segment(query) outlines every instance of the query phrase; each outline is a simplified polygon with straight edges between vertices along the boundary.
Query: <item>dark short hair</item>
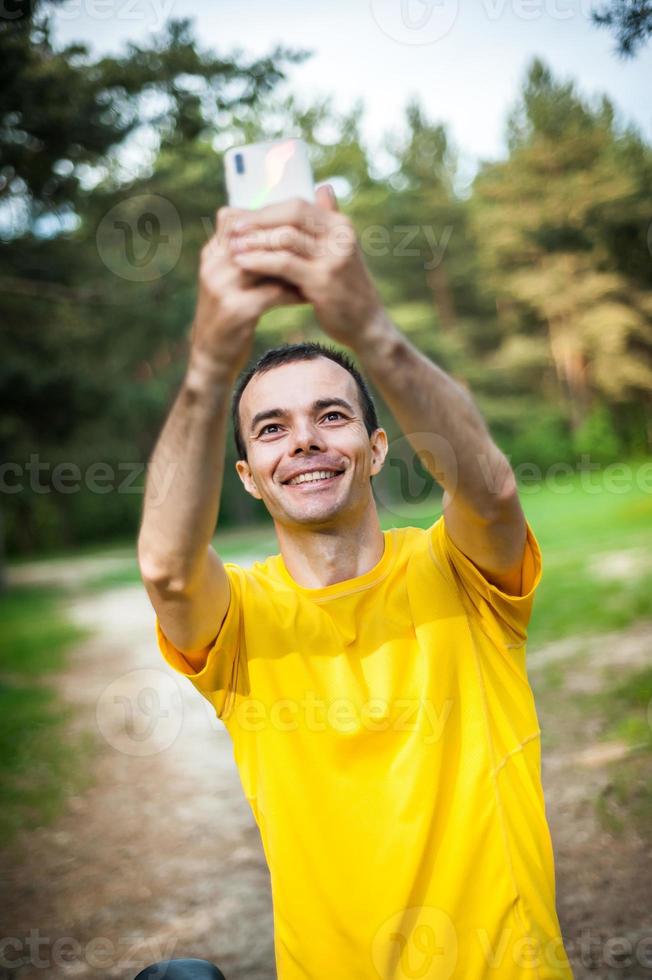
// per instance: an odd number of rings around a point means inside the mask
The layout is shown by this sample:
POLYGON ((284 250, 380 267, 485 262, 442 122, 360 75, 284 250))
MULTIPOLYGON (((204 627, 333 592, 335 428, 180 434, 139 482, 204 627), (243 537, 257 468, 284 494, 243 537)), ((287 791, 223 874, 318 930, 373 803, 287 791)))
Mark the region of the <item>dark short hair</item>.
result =
POLYGON ((344 353, 335 348, 315 342, 303 342, 292 344, 285 344, 269 349, 256 361, 244 370, 237 380, 232 399, 232 419, 235 443, 239 459, 247 460, 247 452, 241 429, 239 411, 240 401, 245 388, 254 376, 286 363, 311 360, 321 357, 328 358, 343 367, 354 379, 356 383, 365 427, 370 436, 379 426, 376 409, 366 382, 350 358, 344 353))

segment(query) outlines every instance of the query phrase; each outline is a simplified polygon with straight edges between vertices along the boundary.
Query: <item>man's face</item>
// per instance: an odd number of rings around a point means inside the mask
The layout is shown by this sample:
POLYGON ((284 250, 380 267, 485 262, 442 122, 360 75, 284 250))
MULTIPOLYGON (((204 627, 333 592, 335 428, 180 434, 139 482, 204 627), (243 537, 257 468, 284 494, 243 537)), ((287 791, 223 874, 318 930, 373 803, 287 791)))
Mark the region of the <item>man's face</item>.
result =
POLYGON ((369 478, 380 471, 387 451, 387 436, 381 428, 369 436, 366 430, 355 380, 343 367, 327 358, 319 357, 311 360, 291 362, 254 376, 245 389, 240 402, 241 428, 249 459, 237 461, 236 468, 247 491, 263 501, 274 520, 284 525, 329 526, 345 517, 355 519, 373 500, 369 478))

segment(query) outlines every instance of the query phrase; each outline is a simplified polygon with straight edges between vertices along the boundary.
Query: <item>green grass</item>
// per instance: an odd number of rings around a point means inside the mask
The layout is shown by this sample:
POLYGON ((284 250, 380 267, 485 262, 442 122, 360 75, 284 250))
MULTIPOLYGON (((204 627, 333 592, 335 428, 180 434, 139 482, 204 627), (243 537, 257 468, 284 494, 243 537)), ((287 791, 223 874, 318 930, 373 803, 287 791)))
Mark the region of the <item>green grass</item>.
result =
POLYGON ((86 582, 84 587, 85 591, 103 592, 108 589, 137 584, 141 582, 138 566, 136 560, 125 563, 124 567, 97 574, 89 577, 86 582))
POLYGON ((88 769, 85 762, 90 746, 88 739, 72 739, 66 734, 71 712, 62 705, 47 681, 47 676, 62 668, 68 647, 83 638, 85 632, 68 623, 60 610, 60 593, 52 589, 17 587, 0 596, 0 617, 3 627, 0 633, 0 784, 3 806, 0 810, 0 840, 6 844, 21 827, 33 827, 52 820, 60 811, 66 797, 86 784, 88 769))
POLYGON ((649 777, 652 770, 652 667, 634 669, 620 665, 602 670, 602 688, 594 693, 568 695, 562 686, 556 691, 550 689, 545 691, 543 697, 550 711, 554 699, 555 711, 561 716, 570 712, 584 719, 584 730, 588 719, 598 721, 597 738, 601 741, 625 743, 629 750, 617 760, 607 763, 608 783, 594 800, 597 816, 604 829, 612 835, 625 835, 634 827, 642 837, 652 840, 652 782, 649 777))
POLYGON ((623 679, 617 679, 611 671, 611 682, 607 679, 604 690, 594 697, 594 701, 599 708, 604 722, 602 737, 606 739, 621 739, 636 749, 647 747, 652 751, 652 666, 630 673, 623 679))
POLYGON ((94 558, 107 557, 114 558, 129 558, 135 554, 135 539, 127 538, 117 541, 113 538, 109 544, 87 543, 78 544, 71 553, 71 548, 55 548, 31 553, 12 555, 9 564, 16 567, 28 565, 34 562, 43 563, 56 562, 69 559, 73 553, 75 558, 87 557, 94 558))
POLYGON ((643 549, 652 555, 652 495, 646 494, 635 486, 625 495, 605 493, 587 496, 576 479, 569 494, 556 494, 547 489, 537 496, 523 495, 524 509, 538 539, 543 555, 544 573, 535 601, 529 633, 531 647, 580 632, 597 632, 620 629, 641 618, 652 615, 652 566, 642 573, 605 578, 597 577, 591 566, 602 555, 643 549))
MULTIPOLYGON (((521 502, 541 548, 545 572, 536 594, 529 630, 530 649, 581 632, 597 632, 620 629, 643 617, 652 616, 652 561, 647 571, 627 577, 600 579, 589 567, 596 556, 622 551, 646 549, 652 556, 652 493, 647 493, 637 485, 635 477, 641 464, 631 464, 632 484, 625 493, 593 492, 598 483, 597 475, 592 475, 592 484, 578 474, 558 483, 558 490, 542 484, 521 487, 521 502)), ((401 522, 390 514, 383 514, 380 521, 385 528, 399 523, 428 528, 438 515, 431 506, 417 509, 401 522)))
POLYGON ((66 649, 85 634, 81 629, 68 622, 59 609, 59 602, 63 593, 52 588, 17 586, 0 595, 0 613, 3 628, 0 632, 0 671, 4 676, 8 673, 27 676, 56 671, 62 666, 66 649))

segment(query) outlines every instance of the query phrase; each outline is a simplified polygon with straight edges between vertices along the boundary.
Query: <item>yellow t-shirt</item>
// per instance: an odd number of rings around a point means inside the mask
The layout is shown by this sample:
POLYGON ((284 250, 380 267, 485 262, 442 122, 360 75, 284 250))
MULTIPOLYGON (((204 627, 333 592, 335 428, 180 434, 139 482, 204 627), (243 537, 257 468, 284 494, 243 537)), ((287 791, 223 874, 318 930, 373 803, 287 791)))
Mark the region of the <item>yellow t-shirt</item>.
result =
POLYGON ((259 828, 271 876, 278 980, 449 980, 548 980, 572 977, 556 916, 553 856, 540 778, 540 729, 525 664, 526 627, 541 572, 540 550, 529 525, 523 568, 522 596, 509 596, 490 583, 450 540, 442 517, 429 529, 397 528, 386 531, 383 558, 368 573, 323 588, 307 589, 294 582, 278 554, 247 569, 226 563, 232 591, 229 610, 204 668, 197 674, 156 624, 158 644, 165 658, 211 702, 230 733, 241 781, 259 828))

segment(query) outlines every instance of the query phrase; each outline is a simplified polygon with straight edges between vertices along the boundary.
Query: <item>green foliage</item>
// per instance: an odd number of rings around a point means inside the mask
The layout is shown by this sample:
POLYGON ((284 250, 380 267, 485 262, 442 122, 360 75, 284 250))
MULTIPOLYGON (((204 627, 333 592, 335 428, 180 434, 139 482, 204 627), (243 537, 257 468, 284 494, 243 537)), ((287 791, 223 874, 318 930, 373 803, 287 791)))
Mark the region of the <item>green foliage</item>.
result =
POLYGON ((619 52, 625 56, 632 56, 652 33, 652 3, 648 0, 609 0, 608 4, 593 12, 592 17, 597 24, 610 28, 615 34, 617 40, 619 52))
POLYGON ((512 465, 521 468, 523 472, 529 472, 526 468, 528 464, 544 471, 558 463, 572 461, 575 455, 568 431, 567 420, 557 411, 546 406, 521 417, 519 427, 511 432, 511 437, 504 440, 503 451, 508 452, 512 465))
POLYGON ((305 59, 305 53, 276 48, 269 56, 249 63, 200 51, 187 20, 170 21, 162 34, 145 46, 130 43, 124 57, 106 57, 93 61, 85 45, 75 44, 58 51, 53 48, 50 26, 51 9, 59 0, 35 0, 25 16, 0 20, 0 116, 3 121, 0 137, 3 170, 0 197, 20 196, 26 206, 27 222, 61 208, 77 209, 82 195, 85 167, 97 165, 110 170, 112 151, 146 123, 155 127, 164 147, 190 144, 216 125, 221 113, 255 105, 283 79, 285 65, 305 59), (145 101, 158 108, 148 110, 145 101))
POLYGON ((652 308, 648 297, 652 278, 649 260, 640 266, 637 247, 627 249, 637 259, 627 267, 615 242, 642 242, 648 223, 646 186, 652 160, 649 148, 635 134, 619 129, 612 106, 605 100, 593 107, 578 95, 572 82, 558 83, 538 60, 530 68, 524 89, 509 122, 509 159, 485 166, 476 179, 472 204, 482 270, 487 286, 497 291, 500 328, 504 338, 496 356, 508 355, 515 334, 546 340, 548 357, 539 367, 539 387, 555 392, 555 399, 567 413, 573 429, 582 427, 595 401, 611 409, 619 403, 645 403, 649 412, 652 383, 652 308))
POLYGON ((284 77, 284 68, 306 55, 279 48, 251 62, 200 51, 187 21, 169 22, 165 32, 145 45, 130 45, 123 57, 93 60, 84 46, 74 45, 56 52, 50 38, 50 2, 34 4, 28 17, 0 21, 0 153, 1 157, 0 204, 4 232, 2 292, 3 356, 0 366, 0 458, 20 468, 24 490, 2 495, 9 551, 26 551, 135 532, 139 514, 140 497, 118 491, 121 465, 147 460, 173 391, 182 374, 193 303, 198 251, 210 233, 216 207, 225 201, 220 157, 211 145, 211 136, 234 115, 253 111, 284 77), (178 260, 140 276, 138 261, 129 266, 125 245, 111 232, 121 223, 127 233, 142 226, 144 240, 157 221, 178 260), (127 180, 119 162, 120 152, 146 138, 158 147, 127 180), (101 464, 115 473, 114 490, 108 494, 89 491, 84 477, 92 464, 101 464), (53 472, 59 462, 81 468, 77 491, 57 491, 53 472), (26 468, 34 454, 48 466, 35 491, 26 468))
MULTIPOLYGON (((501 447, 514 461, 543 467, 584 454, 604 460, 651 448, 652 316, 647 189, 652 181, 652 154, 640 137, 621 128, 609 102, 589 103, 537 61, 531 66, 510 119, 508 156, 482 168, 469 195, 458 192, 457 152, 444 127, 416 100, 407 107, 404 122, 384 140, 392 170, 380 177, 361 135, 362 105, 340 115, 326 99, 307 105, 277 89, 287 66, 306 56, 280 48, 253 62, 200 49, 188 21, 171 22, 162 34, 115 57, 94 60, 83 46, 54 49, 48 24, 51 3, 41 0, 27 19, 0 22, 0 118, 0 220, 11 202, 14 224, 4 223, 2 292, 3 356, 0 366, 0 457, 20 468, 5 475, 8 486, 22 481, 23 490, 2 495, 8 550, 14 554, 135 535, 140 515, 143 470, 185 370, 199 251, 211 232, 216 210, 225 200, 221 153, 232 143, 297 133, 307 140, 317 181, 339 177, 341 205, 351 215, 377 286, 394 319, 418 347, 473 391, 501 447), (55 468, 62 463, 79 467, 77 490, 57 490, 55 468), (109 493, 95 489, 89 475, 99 463, 112 473, 109 493), (48 466, 35 490, 26 466, 33 454, 48 466), (122 485, 129 465, 141 471, 126 490, 122 485)), ((270 311, 257 330, 254 355, 280 342, 317 338, 320 332, 309 306, 270 311)), ((235 447, 229 438, 220 526, 261 521, 265 509, 245 494, 235 471, 235 447)), ((381 415, 391 435, 397 435, 394 422, 381 404, 381 415)))

